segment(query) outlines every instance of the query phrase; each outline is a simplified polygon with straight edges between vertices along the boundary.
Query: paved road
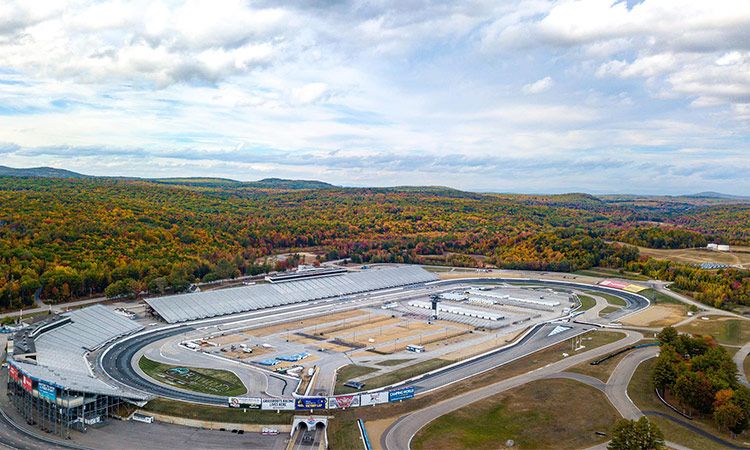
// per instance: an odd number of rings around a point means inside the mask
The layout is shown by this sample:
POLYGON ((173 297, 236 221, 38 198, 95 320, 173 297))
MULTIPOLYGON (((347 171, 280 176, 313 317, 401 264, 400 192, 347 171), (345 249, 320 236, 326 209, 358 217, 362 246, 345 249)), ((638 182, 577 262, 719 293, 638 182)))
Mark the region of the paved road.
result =
POLYGON ((740 348, 737 352, 733 357, 734 362, 737 366, 739 375, 739 381, 746 386, 750 387, 750 383, 745 372, 744 367, 744 362, 750 352, 750 341, 740 348))
POLYGON ((483 387, 460 396, 448 399, 421 410, 413 412, 399 419, 386 430, 381 438, 381 445, 388 450, 397 450, 408 449, 412 437, 423 427, 433 420, 439 417, 480 400, 530 382, 564 370, 589 359, 607 354, 621 347, 631 345, 640 340, 644 336, 637 332, 622 330, 627 335, 624 339, 575 355, 527 373, 520 375, 483 387))

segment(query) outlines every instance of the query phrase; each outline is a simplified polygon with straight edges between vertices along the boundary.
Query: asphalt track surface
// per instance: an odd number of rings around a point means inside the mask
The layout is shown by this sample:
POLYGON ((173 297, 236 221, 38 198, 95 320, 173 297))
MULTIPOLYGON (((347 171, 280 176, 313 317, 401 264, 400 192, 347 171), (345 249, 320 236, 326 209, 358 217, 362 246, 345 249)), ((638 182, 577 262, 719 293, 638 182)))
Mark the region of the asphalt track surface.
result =
MULTIPOLYGON (((218 396, 187 392, 156 383, 138 373, 132 366, 133 357, 141 349, 159 340, 194 330, 196 326, 189 324, 164 330, 155 330, 127 340, 113 343, 99 362, 101 367, 108 376, 127 387, 144 393, 173 399, 186 402, 214 405, 227 405, 227 398, 218 396)), ((410 384, 414 386, 417 392, 427 391, 450 384, 467 377, 478 374, 516 358, 523 356, 581 333, 586 329, 574 324, 568 324, 572 329, 553 336, 542 336, 539 331, 546 326, 537 326, 516 345, 508 348, 503 348, 478 358, 445 368, 433 374, 429 374, 410 384)), ((648 302, 644 297, 624 291, 613 290, 594 285, 583 285, 578 283, 550 280, 507 278, 474 278, 466 279, 444 280, 423 285, 410 286, 405 289, 403 293, 430 286, 449 286, 469 283, 474 284, 487 284, 527 282, 537 286, 591 290, 616 295, 624 299, 628 305, 622 308, 620 316, 632 313, 648 306, 648 302)), ((331 301, 330 305, 334 307, 339 303, 345 307, 345 302, 331 301)), ((299 305, 301 309, 310 305, 306 303, 299 305)), ((269 314, 275 312, 269 309, 269 314)))

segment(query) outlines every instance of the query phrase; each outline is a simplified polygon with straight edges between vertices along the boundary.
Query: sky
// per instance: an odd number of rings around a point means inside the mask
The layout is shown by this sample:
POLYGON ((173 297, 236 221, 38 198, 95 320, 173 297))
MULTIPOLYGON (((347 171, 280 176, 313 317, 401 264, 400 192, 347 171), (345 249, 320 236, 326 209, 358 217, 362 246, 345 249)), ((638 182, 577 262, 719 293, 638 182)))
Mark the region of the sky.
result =
POLYGON ((157 177, 207 176, 249 180, 271 177, 315 179, 346 186, 441 185, 476 191, 551 193, 565 192, 675 194, 714 191, 750 195, 750 0, 605 0, 325 1, 125 1, 1 0, 0 5, 0 164, 15 167, 52 166, 94 175, 157 177))

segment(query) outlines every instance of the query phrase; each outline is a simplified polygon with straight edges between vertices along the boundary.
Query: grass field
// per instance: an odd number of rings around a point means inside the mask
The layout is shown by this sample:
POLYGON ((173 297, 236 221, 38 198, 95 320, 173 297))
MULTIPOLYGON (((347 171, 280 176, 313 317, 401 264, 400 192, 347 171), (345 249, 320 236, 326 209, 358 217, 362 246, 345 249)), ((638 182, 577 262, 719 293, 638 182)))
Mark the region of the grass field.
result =
POLYGON ((580 299, 581 303, 581 307, 578 311, 584 311, 588 310, 592 308, 596 305, 596 303, 595 299, 587 295, 579 294, 578 297, 580 299))
MULTIPOLYGON (((597 365, 592 365, 590 364, 594 359, 576 365, 566 371, 579 373, 597 378, 604 382, 606 382, 616 367, 623 358, 629 354, 629 352, 625 352, 597 365)), ((642 340, 636 344, 651 342, 654 340, 642 340)), ((595 359, 599 359, 602 357, 599 357, 595 359)))
POLYGON ((329 449, 344 449, 349 450, 362 448, 362 441, 357 423, 355 418, 349 418, 340 423, 336 423, 335 432, 328 431, 329 449))
MULTIPOLYGON (((640 409, 657 411, 679 417, 678 415, 662 404, 656 395, 650 375, 655 359, 650 359, 639 366, 635 372, 628 387, 628 395, 640 409)), ((687 429, 664 418, 656 416, 648 416, 648 419, 657 424, 664 434, 665 439, 690 448, 699 449, 705 449, 724 448, 705 438, 687 429)), ((695 419, 691 424, 702 428, 714 435, 718 435, 727 440, 731 440, 728 434, 720 433, 712 426, 705 423, 701 420, 695 419)))
POLYGON ((413 359, 389 359, 387 360, 386 360, 375 363, 376 365, 388 367, 397 365, 408 362, 413 361, 413 359))
POLYGON ((607 306, 600 311, 599 314, 600 317, 603 317, 610 313, 614 312, 622 308, 611 306, 607 306))
POLYGON ((162 414, 198 420, 235 423, 276 424, 289 424, 294 414, 293 412, 286 412, 264 411, 252 409, 243 410, 238 408, 216 407, 186 403, 162 398, 158 398, 148 402, 144 410, 162 414))
POLYGON ((750 340, 750 320, 737 319, 718 316, 707 316, 709 320, 696 319, 689 323, 678 327, 679 331, 685 332, 698 335, 712 335, 720 344, 738 346, 742 345, 750 340))
POLYGON ((515 441, 515 447, 523 449, 566 448, 586 448, 606 441, 606 437, 596 436, 595 431, 608 432, 620 416, 601 392, 577 381, 560 379, 535 381, 460 409, 435 420, 417 434, 412 442, 412 448, 417 450, 428 449, 502 449, 509 438, 515 441))
MULTIPOLYGON (((431 359, 412 365, 387 373, 363 380, 365 384, 365 389, 372 389, 385 386, 434 370, 452 363, 453 362, 438 358, 431 359)), ((336 394, 343 394, 356 392, 358 390, 344 386, 339 387, 337 384, 336 394)))
POLYGON ((342 385, 347 381, 357 377, 366 375, 373 372, 376 372, 378 369, 370 367, 351 364, 342 367, 337 371, 336 382, 334 393, 337 394, 344 393, 343 389, 350 389, 342 385))
POLYGON ((226 396, 236 396, 244 394, 248 391, 241 381, 234 373, 224 370, 201 368, 188 368, 159 363, 149 359, 144 356, 139 361, 139 367, 149 376, 160 382, 173 386, 201 393, 226 396))
POLYGON ((656 290, 650 288, 639 292, 639 294, 649 299, 655 304, 671 304, 684 305, 684 303, 677 299, 656 290))
POLYGON ((605 299, 607 303, 613 306, 623 307, 627 305, 627 302, 623 299, 612 294, 602 292, 594 291, 585 291, 589 294, 593 295, 598 296, 605 299))
MULTIPOLYGON (((408 402, 379 405, 374 407, 362 408, 337 412, 336 419, 329 423, 329 433, 333 434, 337 433, 339 428, 348 426, 348 421, 360 418, 366 421, 377 420, 392 417, 399 417, 409 412, 417 410, 444 399, 446 395, 455 396, 528 372, 563 359, 562 352, 570 352, 570 343, 566 341, 531 354, 507 364, 462 381, 458 382, 443 390, 439 390, 433 393, 418 397, 408 402)), ((584 341, 587 351, 612 342, 622 339, 625 335, 619 332, 598 330, 585 334, 592 339, 584 341)), ((350 446, 336 447, 332 446, 332 450, 350 449, 350 446)))

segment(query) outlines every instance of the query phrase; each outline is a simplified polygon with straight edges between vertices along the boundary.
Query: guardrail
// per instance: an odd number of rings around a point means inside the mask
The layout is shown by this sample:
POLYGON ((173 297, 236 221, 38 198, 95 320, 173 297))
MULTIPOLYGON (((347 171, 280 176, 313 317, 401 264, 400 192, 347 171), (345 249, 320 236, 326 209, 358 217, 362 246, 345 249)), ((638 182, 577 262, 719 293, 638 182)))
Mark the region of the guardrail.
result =
POLYGON ((372 450, 372 448, 364 423, 361 419, 357 419, 357 423, 360 433, 364 446, 365 450, 372 450))

